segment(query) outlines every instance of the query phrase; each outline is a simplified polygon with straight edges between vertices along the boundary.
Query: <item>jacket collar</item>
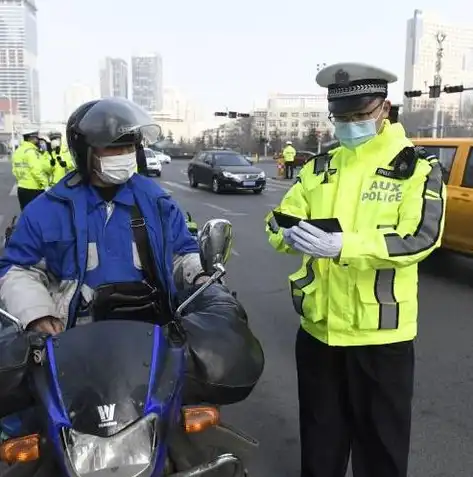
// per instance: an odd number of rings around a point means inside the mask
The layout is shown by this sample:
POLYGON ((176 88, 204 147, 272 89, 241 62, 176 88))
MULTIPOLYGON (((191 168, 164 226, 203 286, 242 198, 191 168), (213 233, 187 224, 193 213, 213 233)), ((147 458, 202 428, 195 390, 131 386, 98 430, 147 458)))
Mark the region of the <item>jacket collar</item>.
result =
MULTIPOLYGON (((80 200, 80 197, 84 197, 84 193, 87 188, 84 183, 81 176, 78 172, 74 171, 67 175, 56 185, 53 188, 46 192, 46 194, 61 200, 80 200)), ((134 193, 141 192, 152 198, 158 199, 164 197, 169 197, 169 194, 164 191, 159 184, 148 178, 142 176, 138 174, 134 174, 127 183, 128 185, 134 193)))

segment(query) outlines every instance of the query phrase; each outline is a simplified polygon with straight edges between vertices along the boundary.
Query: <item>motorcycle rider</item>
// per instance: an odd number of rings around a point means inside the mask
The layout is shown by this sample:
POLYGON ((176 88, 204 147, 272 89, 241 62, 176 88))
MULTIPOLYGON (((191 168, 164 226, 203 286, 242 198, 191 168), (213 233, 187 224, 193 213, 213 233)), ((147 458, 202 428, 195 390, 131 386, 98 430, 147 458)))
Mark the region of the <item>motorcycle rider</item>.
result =
POLYGON ((23 141, 13 154, 12 161, 12 172, 16 179, 17 183, 17 192, 21 210, 30 202, 42 193, 48 185, 48 180, 44 172, 41 155, 38 148, 39 138, 39 131, 25 131, 23 135, 23 141))
POLYGON ((134 103, 123 98, 107 98, 88 102, 79 107, 68 119, 66 136, 69 148, 77 169, 68 175, 31 205, 22 215, 0 261, 0 297, 9 312, 17 317, 29 329, 55 334, 72 325, 90 312, 89 306, 97 290, 107 292, 109 286, 122 289, 124 295, 130 292, 127 287, 131 282, 134 291, 141 296, 153 288, 153 304, 165 315, 169 315, 175 306, 177 290, 205 282, 208 278, 201 268, 198 244, 187 228, 185 218, 178 206, 154 181, 135 173, 137 165, 137 148, 145 138, 154 142, 159 131, 147 113, 134 103), (158 275, 155 283, 144 283, 144 266, 134 236, 134 227, 145 226, 152 258, 158 275))

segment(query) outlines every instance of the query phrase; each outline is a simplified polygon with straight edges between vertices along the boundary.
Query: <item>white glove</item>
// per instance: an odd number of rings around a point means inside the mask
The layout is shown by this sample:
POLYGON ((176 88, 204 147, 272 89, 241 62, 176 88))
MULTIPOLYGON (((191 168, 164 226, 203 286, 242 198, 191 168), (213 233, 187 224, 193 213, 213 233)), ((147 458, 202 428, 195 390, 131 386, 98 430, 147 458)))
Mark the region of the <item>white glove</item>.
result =
POLYGON ((283 237, 285 242, 288 246, 293 247, 294 243, 294 241, 292 237, 292 229, 295 227, 293 227, 289 229, 283 229, 283 237))
POLYGON ((305 254, 310 255, 316 258, 333 258, 338 257, 342 249, 342 233, 328 233, 301 220, 297 226, 291 228, 290 238, 294 242, 292 246, 295 249, 305 254))

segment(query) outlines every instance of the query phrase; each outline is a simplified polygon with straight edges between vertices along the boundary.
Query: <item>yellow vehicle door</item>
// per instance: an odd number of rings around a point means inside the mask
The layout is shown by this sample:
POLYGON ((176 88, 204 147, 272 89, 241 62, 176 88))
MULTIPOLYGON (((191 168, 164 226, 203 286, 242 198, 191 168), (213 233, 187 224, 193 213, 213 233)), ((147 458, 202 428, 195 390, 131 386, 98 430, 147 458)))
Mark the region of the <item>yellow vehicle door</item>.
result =
POLYGON ((452 237, 452 249, 464 253, 473 254, 473 145, 468 147, 468 151, 465 151, 464 160, 458 162, 458 174, 456 174, 458 178, 457 184, 450 186, 449 194, 450 210, 447 211, 447 217, 451 213, 452 237))

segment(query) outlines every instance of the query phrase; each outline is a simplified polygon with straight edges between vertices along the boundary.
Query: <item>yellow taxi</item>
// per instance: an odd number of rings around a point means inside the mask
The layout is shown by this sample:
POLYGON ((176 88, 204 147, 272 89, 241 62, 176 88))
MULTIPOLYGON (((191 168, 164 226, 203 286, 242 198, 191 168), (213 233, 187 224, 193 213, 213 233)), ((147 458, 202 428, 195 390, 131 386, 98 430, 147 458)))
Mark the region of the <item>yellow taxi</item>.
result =
POLYGON ((424 147, 428 153, 436 156, 440 161, 443 171, 443 177, 447 187, 447 203, 446 220, 442 245, 446 249, 465 254, 473 255, 473 138, 417 138, 411 140, 415 145, 424 147))

